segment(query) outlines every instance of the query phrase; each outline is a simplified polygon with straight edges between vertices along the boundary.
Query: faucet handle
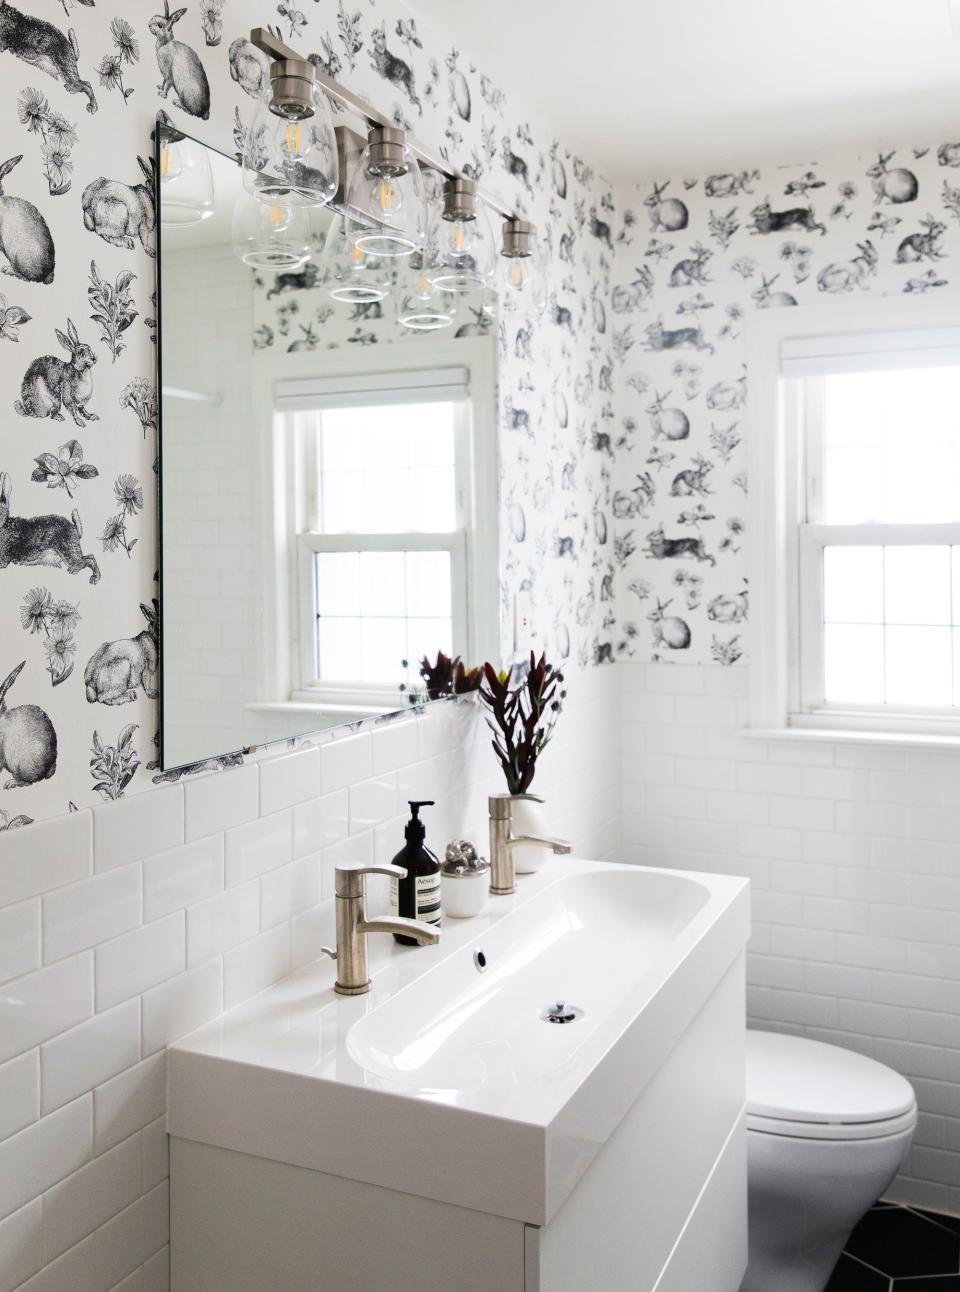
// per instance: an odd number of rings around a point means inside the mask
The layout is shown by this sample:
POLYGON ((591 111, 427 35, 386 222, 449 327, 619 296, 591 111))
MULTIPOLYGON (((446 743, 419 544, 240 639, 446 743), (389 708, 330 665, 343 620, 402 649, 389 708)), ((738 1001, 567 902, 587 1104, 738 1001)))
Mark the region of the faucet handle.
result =
POLYGON ((408 872, 405 868, 389 864, 356 867, 337 867, 335 873, 335 896, 347 898, 362 897, 364 893, 364 876, 371 874, 380 874, 399 879, 405 878, 408 872))
POLYGON ((489 816, 496 820, 510 819, 512 809, 511 804, 517 801, 531 801, 542 804, 546 801, 540 796, 528 793, 521 793, 517 794, 499 794, 489 796, 488 801, 489 816))

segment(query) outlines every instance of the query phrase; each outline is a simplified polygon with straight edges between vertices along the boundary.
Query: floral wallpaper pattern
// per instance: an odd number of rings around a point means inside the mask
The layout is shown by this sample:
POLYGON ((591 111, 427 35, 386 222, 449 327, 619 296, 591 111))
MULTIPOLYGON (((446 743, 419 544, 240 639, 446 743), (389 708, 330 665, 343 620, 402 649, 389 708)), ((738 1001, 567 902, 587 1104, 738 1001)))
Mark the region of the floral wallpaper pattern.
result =
POLYGON ((609 307, 614 248, 612 194, 587 164, 535 129, 510 97, 446 39, 429 34, 408 11, 373 0, 360 7, 320 0, 302 9, 282 0, 190 0, 176 10, 163 0, 0 0, 0 49, 4 70, 0 124, 0 398, 7 410, 0 450, 0 822, 7 828, 151 787, 157 769, 156 624, 156 210, 150 133, 158 110, 211 145, 231 154, 266 80, 266 61, 248 42, 249 28, 265 23, 539 224, 550 251, 551 299, 543 321, 501 327, 501 463, 505 491, 502 599, 508 622, 515 593, 524 596, 536 644, 580 664, 613 659, 614 573, 622 552, 613 528, 615 318, 609 307))
POLYGON ((749 388, 745 334, 758 312, 867 294, 902 295, 906 312, 914 298, 960 290, 951 265, 960 252, 960 141, 894 150, 852 158, 644 183, 617 194, 616 279, 611 298, 618 413, 612 436, 617 458, 613 545, 619 581, 617 653, 620 657, 728 665, 744 662, 750 592, 746 576, 745 510, 748 487, 744 433, 749 388))

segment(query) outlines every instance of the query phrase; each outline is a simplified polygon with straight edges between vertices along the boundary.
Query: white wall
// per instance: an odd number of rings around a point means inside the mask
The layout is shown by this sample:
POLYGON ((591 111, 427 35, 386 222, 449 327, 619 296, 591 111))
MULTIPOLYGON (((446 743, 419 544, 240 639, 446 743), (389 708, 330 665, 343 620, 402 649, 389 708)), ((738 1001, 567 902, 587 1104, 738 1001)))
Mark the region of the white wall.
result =
POLYGON ((916 1089, 921 1115, 911 1154, 889 1197, 960 1214, 960 940, 960 811, 955 808, 960 755, 831 743, 767 742, 744 738, 748 670, 695 665, 629 664, 617 670, 621 691, 623 791, 623 861, 745 875, 752 881, 753 932, 748 953, 748 1009, 751 1022, 764 1028, 802 1033, 871 1055, 905 1074, 916 1089))
MULTIPOLYGON (((389 861, 403 845, 406 798, 436 797, 437 807, 426 814, 429 846, 441 853, 449 838, 466 834, 486 848, 486 795, 504 789, 481 716, 471 701, 440 705, 374 729, 46 822, 0 836, 0 1289, 4 1292, 80 1291, 160 1292, 167 1287, 168 1243, 164 1049, 170 1042, 318 956, 320 942, 332 942, 332 878, 337 864, 389 861)), ((534 787, 547 796, 549 829, 570 838, 578 855, 608 857, 620 842, 615 671, 593 670, 569 678, 570 699, 534 787)), ((386 892, 371 883, 371 910, 382 905, 386 892)))

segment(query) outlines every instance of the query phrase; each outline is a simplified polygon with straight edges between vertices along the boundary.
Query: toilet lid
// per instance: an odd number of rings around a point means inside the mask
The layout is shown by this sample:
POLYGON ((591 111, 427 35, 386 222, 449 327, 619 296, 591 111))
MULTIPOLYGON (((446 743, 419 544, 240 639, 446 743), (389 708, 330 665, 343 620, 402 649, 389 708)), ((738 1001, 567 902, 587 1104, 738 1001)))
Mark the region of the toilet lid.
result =
POLYGON ((906 1079, 888 1067, 858 1053, 802 1037, 748 1030, 746 1074, 747 1113, 751 1121, 766 1119, 798 1124, 798 1134, 805 1123, 823 1126, 856 1125, 890 1121, 911 1113, 915 1106, 915 1094, 906 1079))

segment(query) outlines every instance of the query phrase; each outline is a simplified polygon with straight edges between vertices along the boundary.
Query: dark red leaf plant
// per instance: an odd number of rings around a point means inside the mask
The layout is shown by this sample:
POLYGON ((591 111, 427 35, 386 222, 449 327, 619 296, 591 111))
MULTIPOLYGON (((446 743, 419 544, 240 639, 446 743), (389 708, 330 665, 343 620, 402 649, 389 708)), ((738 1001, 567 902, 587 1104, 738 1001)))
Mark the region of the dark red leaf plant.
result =
POLYGON ((551 740, 566 695, 563 674, 547 663, 543 654, 538 661, 531 651, 528 673, 518 685, 511 686, 511 674, 495 670, 489 662, 483 666, 484 683, 479 690, 480 698, 489 710, 487 721, 494 736, 492 746, 503 769, 510 794, 526 793, 534 778, 538 758, 551 740))

